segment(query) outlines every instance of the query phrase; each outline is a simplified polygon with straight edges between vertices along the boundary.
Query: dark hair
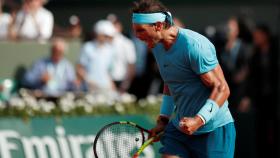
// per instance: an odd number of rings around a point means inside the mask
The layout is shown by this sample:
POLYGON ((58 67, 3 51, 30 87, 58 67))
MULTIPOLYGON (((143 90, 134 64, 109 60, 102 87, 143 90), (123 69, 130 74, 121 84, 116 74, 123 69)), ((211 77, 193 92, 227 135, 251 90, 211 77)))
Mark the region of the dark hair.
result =
POLYGON ((164 12, 168 12, 168 10, 160 1, 156 0, 140 0, 133 3, 133 5, 132 12, 135 13, 147 13, 164 12))

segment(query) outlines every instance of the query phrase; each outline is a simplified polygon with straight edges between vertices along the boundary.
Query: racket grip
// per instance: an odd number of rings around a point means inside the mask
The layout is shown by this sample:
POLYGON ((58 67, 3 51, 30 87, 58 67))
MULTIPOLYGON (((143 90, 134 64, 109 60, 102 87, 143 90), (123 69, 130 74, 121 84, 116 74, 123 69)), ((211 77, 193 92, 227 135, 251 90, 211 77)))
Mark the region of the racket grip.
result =
POLYGON ((139 155, 137 153, 131 158, 138 158, 139 155))

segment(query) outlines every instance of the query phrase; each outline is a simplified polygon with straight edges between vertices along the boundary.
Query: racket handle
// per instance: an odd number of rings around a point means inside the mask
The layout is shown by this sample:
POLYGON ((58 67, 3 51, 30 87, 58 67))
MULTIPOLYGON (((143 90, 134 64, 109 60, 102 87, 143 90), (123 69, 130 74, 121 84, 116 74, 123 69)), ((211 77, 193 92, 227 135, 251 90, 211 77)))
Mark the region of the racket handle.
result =
POLYGON ((137 153, 131 158, 138 158, 139 155, 137 153))

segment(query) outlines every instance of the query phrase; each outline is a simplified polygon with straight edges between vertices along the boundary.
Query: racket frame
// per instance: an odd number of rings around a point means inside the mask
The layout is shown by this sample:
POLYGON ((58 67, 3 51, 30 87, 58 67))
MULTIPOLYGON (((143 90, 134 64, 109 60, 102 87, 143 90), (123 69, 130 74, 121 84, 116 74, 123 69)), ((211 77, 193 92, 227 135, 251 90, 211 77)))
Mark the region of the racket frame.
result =
MULTIPOLYGON (((103 132, 104 131, 108 128, 114 125, 119 124, 123 124, 130 125, 137 128, 141 131, 142 137, 142 144, 141 142, 142 146, 139 148, 142 149, 143 147, 143 150, 140 151, 140 153, 144 150, 145 147, 149 145, 152 142, 148 143, 147 144, 147 140, 146 142, 145 139, 144 132, 148 133, 149 135, 150 131, 140 126, 133 122, 127 121, 116 121, 118 122, 113 122, 106 125, 99 130, 94 140, 93 147, 94 154, 95 158, 98 158, 97 152, 96 150, 98 139, 103 132), (146 144, 146 146, 144 147, 143 146, 146 144)), ((151 139, 150 137, 149 141, 151 139)))

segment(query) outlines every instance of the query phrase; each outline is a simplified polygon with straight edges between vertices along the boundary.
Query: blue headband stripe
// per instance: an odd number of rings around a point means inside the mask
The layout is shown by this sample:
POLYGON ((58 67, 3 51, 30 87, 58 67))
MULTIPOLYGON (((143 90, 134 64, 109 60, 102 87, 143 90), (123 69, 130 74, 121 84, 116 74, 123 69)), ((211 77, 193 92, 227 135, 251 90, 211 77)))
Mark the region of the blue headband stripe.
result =
POLYGON ((133 23, 140 24, 152 24, 158 22, 164 22, 166 18, 166 15, 163 13, 133 13, 132 20, 133 23))

